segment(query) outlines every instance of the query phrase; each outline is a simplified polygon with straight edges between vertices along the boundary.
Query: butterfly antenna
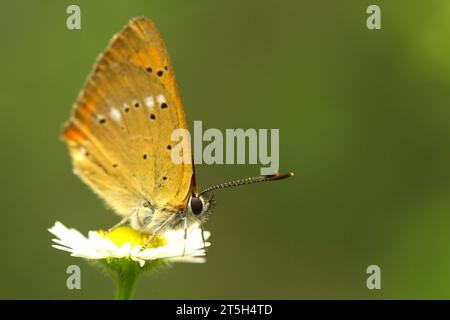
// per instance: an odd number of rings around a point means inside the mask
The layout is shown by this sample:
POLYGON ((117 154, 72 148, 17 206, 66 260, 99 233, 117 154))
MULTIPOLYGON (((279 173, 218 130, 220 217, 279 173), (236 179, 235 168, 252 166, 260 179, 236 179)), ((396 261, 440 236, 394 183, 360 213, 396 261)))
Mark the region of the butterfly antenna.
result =
POLYGON ((279 174, 267 175, 252 177, 241 179, 236 180, 219 184, 213 185, 203 190, 200 194, 201 195, 214 190, 222 189, 226 188, 239 186, 244 185, 257 183, 262 182, 279 180, 294 176, 294 173, 291 172, 286 174, 281 175, 279 174))

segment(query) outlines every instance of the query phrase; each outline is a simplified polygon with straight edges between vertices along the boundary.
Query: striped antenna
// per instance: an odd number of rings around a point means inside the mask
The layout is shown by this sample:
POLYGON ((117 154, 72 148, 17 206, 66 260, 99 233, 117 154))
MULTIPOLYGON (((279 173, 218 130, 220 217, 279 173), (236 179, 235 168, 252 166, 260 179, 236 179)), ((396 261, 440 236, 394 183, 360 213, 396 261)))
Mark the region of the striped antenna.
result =
POLYGON ((199 195, 199 196, 208 192, 215 190, 244 185, 258 183, 262 182, 279 180, 294 176, 294 173, 291 172, 286 174, 281 175, 277 173, 278 174, 259 176, 246 178, 218 184, 214 185, 211 186, 203 190, 199 195))

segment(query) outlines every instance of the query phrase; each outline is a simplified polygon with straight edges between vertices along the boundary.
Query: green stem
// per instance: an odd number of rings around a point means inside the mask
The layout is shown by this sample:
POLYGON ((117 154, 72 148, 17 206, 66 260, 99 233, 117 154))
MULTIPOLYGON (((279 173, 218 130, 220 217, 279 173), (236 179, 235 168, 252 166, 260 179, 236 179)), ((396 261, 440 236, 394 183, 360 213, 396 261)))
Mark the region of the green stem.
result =
POLYGON ((149 272, 155 269, 159 266, 163 264, 161 260, 150 261, 146 261, 145 265, 142 267, 136 262, 126 258, 108 258, 99 261, 108 275, 112 278, 116 288, 115 297, 116 300, 127 300, 132 299, 134 292, 136 282, 140 274, 143 273, 149 272))
POLYGON ((138 277, 140 273, 139 267, 135 261, 125 262, 122 269, 115 272, 115 283, 116 287, 115 300, 127 300, 131 299, 134 294, 135 285, 138 277))

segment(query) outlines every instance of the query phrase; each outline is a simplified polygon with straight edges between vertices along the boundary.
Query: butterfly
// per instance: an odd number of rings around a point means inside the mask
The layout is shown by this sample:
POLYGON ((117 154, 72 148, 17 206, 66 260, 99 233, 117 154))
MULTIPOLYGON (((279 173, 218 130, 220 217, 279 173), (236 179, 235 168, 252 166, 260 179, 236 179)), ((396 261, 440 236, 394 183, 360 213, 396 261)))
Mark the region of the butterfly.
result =
POLYGON ((75 173, 123 219, 113 228, 126 224, 139 231, 151 235, 143 249, 150 243, 154 236, 163 230, 184 228, 185 232, 190 225, 205 222, 215 203, 211 192, 221 188, 281 179, 294 175, 290 173, 282 175, 278 174, 242 179, 211 186, 200 192, 195 181, 194 167, 192 163, 175 164, 170 158, 174 142, 170 138, 174 130, 188 128, 173 69, 164 43, 154 24, 146 17, 133 18, 118 34, 113 37, 105 52, 100 55, 73 107, 70 120, 64 125, 62 136, 69 148, 75 173))

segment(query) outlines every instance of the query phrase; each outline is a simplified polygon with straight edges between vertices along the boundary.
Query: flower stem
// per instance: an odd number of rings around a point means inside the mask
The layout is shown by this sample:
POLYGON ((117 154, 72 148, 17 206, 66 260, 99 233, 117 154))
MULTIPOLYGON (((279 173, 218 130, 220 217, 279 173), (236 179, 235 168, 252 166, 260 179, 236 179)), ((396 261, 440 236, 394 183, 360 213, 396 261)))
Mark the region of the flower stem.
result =
POLYGON ((131 299, 134 294, 135 286, 138 277, 140 273, 139 267, 136 262, 132 261, 128 261, 122 265, 121 270, 116 270, 114 280, 116 286, 115 299, 118 300, 127 300, 131 299))

